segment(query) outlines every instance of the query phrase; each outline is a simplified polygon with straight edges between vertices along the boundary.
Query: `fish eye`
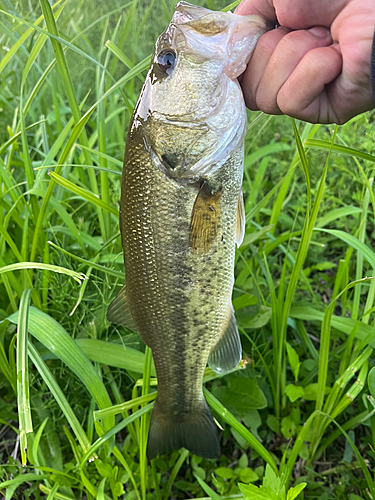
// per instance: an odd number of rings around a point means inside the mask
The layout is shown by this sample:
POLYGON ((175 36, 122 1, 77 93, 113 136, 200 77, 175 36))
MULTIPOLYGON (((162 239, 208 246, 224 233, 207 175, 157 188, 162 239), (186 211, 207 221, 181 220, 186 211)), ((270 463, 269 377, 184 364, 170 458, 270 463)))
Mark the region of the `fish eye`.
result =
POLYGON ((157 63, 160 69, 164 72, 168 74, 174 69, 176 59, 176 55, 173 50, 168 49, 163 51, 158 55, 157 59, 157 63))

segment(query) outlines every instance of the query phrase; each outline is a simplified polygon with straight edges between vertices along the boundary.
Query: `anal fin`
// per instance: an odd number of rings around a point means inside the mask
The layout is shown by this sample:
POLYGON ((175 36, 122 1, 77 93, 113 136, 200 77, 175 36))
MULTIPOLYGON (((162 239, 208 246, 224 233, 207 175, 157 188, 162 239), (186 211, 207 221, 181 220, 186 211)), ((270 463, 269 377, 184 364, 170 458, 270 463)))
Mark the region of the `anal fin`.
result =
POLYGON ((134 331, 138 330, 137 329, 134 320, 131 313, 128 301, 126 290, 126 286, 125 283, 109 306, 107 312, 107 317, 108 321, 124 326, 134 331))
POLYGON ((208 359, 208 364, 213 371, 220 374, 228 373, 234 370, 238 365, 242 357, 242 348, 235 317, 233 311, 231 311, 230 320, 224 332, 217 343, 213 348, 208 359))

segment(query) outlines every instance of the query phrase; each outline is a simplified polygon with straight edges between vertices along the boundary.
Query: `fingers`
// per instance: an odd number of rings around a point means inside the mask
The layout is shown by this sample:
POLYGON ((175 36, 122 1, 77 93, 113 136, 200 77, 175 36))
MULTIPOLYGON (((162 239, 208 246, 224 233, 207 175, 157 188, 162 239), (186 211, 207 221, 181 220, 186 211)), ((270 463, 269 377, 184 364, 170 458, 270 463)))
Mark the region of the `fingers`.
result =
MULTIPOLYGON (((280 91, 298 67, 308 53, 313 50, 331 45, 332 41, 329 31, 322 27, 315 27, 310 30, 305 30, 290 32, 282 27, 264 34, 259 41, 242 80, 242 86, 246 103, 249 108, 253 110, 260 109, 269 114, 280 114, 284 112, 278 101, 278 96, 280 91)), ((309 80, 303 78, 303 73, 306 69, 306 63, 304 63, 301 70, 296 72, 291 90, 299 89, 299 84, 303 87, 312 84, 309 80)), ((318 76, 320 82, 330 77, 332 73, 329 69, 329 76, 325 76, 325 68, 318 76)), ((295 95, 288 92, 288 98, 291 102, 289 106, 293 105, 295 95)), ((337 64, 334 69, 336 72, 337 64)))
MULTIPOLYGON (((299 119, 315 123, 338 123, 346 121, 349 117, 340 117, 336 115, 332 107, 333 101, 330 95, 328 84, 336 79, 341 72, 342 64, 342 58, 338 47, 332 46, 317 48, 312 50, 306 54, 289 77, 281 87, 277 95, 277 107, 283 113, 299 119)), ((346 98, 341 96, 343 102, 346 98)), ((336 105, 334 109, 340 109, 336 105)), ((341 110, 346 106, 342 105, 341 110)))
POLYGON ((263 15, 268 21, 278 21, 279 24, 294 30, 307 29, 315 25, 330 26, 337 15, 343 9, 344 5, 349 0, 313 0, 242 0, 234 13, 244 15, 254 14, 263 15))
POLYGON ((271 20, 277 19, 283 27, 266 33, 262 36, 257 45, 241 82, 247 106, 254 111, 258 109, 271 114, 284 114, 315 123, 344 123, 352 117, 375 106, 369 86, 370 74, 370 57, 374 26, 375 0, 313 0, 243 0, 236 12, 242 14, 260 14, 271 20), (330 27, 334 44, 328 31, 330 27))
POLYGON ((259 40, 257 44, 248 66, 242 78, 241 84, 245 99, 246 104, 248 108, 254 111, 259 109, 257 102, 257 91, 265 71, 275 49, 281 40, 290 31, 283 28, 278 28, 264 34, 259 40))

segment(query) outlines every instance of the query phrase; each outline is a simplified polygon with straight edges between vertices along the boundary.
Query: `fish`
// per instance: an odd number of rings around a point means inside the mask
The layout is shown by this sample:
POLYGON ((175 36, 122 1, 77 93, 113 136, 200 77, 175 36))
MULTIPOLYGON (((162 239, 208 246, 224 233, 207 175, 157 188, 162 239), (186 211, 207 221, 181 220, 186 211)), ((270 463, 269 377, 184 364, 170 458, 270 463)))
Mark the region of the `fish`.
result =
POLYGON ((245 16, 213 11, 179 1, 169 25, 157 40, 147 76, 133 114, 127 136, 121 186, 120 225, 125 271, 125 283, 107 310, 107 320, 137 331, 145 344, 151 348, 157 376, 158 394, 151 415, 146 455, 149 459, 183 447, 198 456, 213 459, 220 456, 220 445, 217 427, 203 395, 202 382, 207 362, 216 373, 225 374, 236 368, 242 357, 241 344, 231 301, 234 278, 235 244, 240 245, 244 235, 245 219, 242 191, 244 148, 247 120, 243 95, 237 79, 243 72, 259 37, 268 29, 266 21, 259 16, 245 16))

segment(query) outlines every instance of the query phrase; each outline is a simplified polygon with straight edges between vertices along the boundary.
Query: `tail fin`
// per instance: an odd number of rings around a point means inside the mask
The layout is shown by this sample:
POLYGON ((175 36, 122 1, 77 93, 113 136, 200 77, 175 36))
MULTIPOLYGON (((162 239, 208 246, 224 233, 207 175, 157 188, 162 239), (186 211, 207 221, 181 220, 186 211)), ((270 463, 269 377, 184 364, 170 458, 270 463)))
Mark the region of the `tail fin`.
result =
POLYGON ((199 456, 212 459, 220 457, 220 447, 217 427, 206 403, 203 399, 201 408, 191 413, 186 414, 172 415, 163 413, 157 401, 156 402, 152 412, 147 447, 147 455, 150 460, 157 456, 182 447, 186 448, 192 453, 199 456))

